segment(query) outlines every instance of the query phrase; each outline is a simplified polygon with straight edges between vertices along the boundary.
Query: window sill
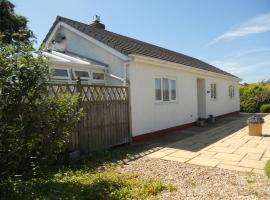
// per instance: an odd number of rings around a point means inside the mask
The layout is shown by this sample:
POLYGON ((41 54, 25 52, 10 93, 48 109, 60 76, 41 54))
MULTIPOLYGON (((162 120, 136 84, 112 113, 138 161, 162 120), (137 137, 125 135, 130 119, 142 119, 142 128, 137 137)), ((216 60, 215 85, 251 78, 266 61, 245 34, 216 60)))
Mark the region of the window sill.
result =
POLYGON ((155 101, 155 104, 176 104, 180 103, 176 100, 174 101, 155 101))

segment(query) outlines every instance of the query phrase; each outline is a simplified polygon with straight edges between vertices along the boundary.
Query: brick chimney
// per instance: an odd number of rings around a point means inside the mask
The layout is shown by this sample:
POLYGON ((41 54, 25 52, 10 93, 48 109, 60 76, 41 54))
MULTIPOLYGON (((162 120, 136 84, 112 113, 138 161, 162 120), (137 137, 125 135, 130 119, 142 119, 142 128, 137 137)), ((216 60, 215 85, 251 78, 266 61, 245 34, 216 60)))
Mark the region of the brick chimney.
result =
POLYGON ((93 23, 89 25, 94 27, 97 28, 105 30, 103 29, 105 29, 105 25, 104 24, 100 22, 100 16, 96 15, 94 15, 93 18, 93 23))

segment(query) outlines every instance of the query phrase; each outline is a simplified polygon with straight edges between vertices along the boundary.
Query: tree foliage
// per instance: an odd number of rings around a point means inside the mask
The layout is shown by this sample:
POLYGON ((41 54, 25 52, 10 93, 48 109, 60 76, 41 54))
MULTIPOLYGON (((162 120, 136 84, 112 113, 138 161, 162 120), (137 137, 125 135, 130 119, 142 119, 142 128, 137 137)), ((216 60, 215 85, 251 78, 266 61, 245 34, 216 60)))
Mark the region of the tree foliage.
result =
POLYGON ((77 109, 77 96, 64 95, 59 98, 49 95, 48 85, 49 71, 47 60, 41 54, 33 55, 31 50, 31 46, 21 42, 14 44, 6 45, 0 44, 0 138, 0 180, 8 176, 16 174, 34 174, 40 171, 45 167, 50 167, 58 161, 59 156, 65 149, 69 141, 71 133, 76 123, 79 119, 80 113, 77 109))
POLYGON ((27 24, 27 20, 25 17, 18 15, 14 13, 14 4, 7 0, 0 0, 0 38, 2 42, 8 44, 16 42, 23 42, 28 43, 32 40, 34 36, 31 30, 28 29, 27 24))
POLYGON ((241 111, 247 112, 251 113, 260 112, 260 108, 263 104, 267 104, 270 103, 270 84, 266 82, 261 82, 263 83, 258 83, 248 84, 240 88, 240 99, 241 111))

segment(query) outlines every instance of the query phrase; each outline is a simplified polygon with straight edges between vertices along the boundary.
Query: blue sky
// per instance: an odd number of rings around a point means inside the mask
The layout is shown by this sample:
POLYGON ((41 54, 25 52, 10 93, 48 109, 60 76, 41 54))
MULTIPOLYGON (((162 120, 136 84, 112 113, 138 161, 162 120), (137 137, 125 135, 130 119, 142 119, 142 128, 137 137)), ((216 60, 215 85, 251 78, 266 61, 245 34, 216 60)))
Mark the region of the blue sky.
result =
POLYGON ((251 82, 260 81, 264 79, 270 79, 270 0, 264 0, 166 0, 97 0, 27 0, 23 1, 19 0, 11 0, 16 6, 15 11, 19 14, 26 16, 29 21, 29 27, 37 37, 39 45, 53 23, 57 15, 88 23, 92 22, 92 16, 96 14, 101 16, 101 20, 106 26, 108 30, 144 41, 192 56, 207 62, 236 75, 243 79, 243 82, 251 82))

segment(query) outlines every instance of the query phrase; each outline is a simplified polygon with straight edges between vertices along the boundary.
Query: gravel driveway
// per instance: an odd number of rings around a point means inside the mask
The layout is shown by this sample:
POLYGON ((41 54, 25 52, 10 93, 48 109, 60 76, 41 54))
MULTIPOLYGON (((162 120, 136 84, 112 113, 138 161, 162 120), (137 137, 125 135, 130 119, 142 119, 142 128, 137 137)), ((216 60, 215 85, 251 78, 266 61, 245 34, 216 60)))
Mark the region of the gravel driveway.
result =
POLYGON ((161 195, 162 199, 234 199, 261 199, 270 200, 270 179, 262 175, 249 172, 240 172, 208 167, 204 167, 190 164, 151 158, 143 157, 129 162, 121 168, 123 172, 134 172, 142 176, 152 177, 160 179, 167 183, 171 183, 176 187, 176 191, 169 193, 166 192, 161 195))

